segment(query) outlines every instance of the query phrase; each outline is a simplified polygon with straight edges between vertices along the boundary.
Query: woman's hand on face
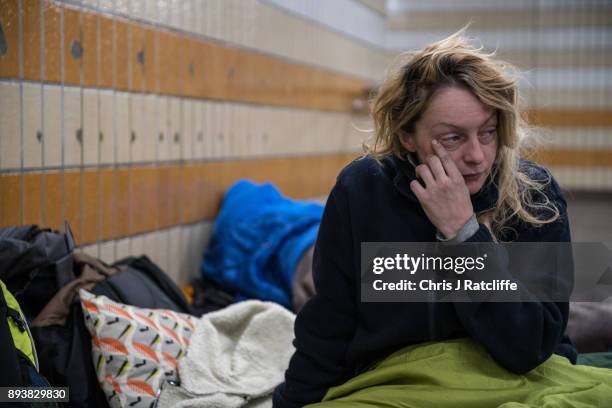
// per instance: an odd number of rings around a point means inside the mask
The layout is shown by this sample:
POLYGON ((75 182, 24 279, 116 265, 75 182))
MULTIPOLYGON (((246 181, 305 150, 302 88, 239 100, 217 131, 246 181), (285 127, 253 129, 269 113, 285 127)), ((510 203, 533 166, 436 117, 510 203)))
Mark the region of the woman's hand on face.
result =
POLYGON ((418 199, 431 222, 435 225, 440 233, 447 239, 453 238, 461 229, 473 214, 473 209, 468 189, 462 176, 455 164, 444 148, 434 139, 432 145, 435 155, 430 156, 421 164, 416 167, 416 174, 425 182, 425 188, 415 179, 410 184, 411 189, 418 199))

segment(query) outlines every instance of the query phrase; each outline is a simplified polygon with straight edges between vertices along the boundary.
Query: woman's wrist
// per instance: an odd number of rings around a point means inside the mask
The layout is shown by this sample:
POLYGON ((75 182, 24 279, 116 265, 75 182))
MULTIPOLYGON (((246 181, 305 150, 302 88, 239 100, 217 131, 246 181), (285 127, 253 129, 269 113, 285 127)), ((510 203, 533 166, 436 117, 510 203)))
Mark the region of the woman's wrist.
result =
POLYGON ((461 227, 457 233, 448 238, 444 237, 445 236, 438 231, 437 230, 436 237, 438 241, 450 243, 460 243, 465 241, 471 237, 477 232, 479 228, 479 224, 474 213, 472 215, 465 224, 461 227))

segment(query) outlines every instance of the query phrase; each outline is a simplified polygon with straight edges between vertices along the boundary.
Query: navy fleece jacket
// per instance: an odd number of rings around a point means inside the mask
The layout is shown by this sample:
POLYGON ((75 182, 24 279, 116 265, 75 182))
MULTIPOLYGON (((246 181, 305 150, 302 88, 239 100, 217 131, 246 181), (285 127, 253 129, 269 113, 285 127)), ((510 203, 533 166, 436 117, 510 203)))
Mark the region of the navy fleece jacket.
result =
MULTIPOLYGON (((553 352, 563 355, 575 363, 576 353, 572 345, 564 339, 569 307, 568 303, 519 302, 509 303, 361 303, 359 290, 360 242, 432 242, 436 240, 436 229, 409 188, 410 181, 414 179, 414 168, 407 162, 392 156, 385 157, 381 164, 367 155, 351 163, 340 173, 327 201, 314 252, 313 271, 316 293, 299 312, 295 324, 295 351, 285 375, 285 381, 274 391, 274 408, 299 407, 322 399, 330 387, 339 385, 362 371, 374 362, 405 346, 423 342, 470 336, 483 345, 500 365, 517 374, 526 373, 550 357, 553 352)), ((556 182, 552 179, 544 191, 562 213, 558 221, 536 228, 519 224, 514 226, 517 233, 511 240, 521 242, 560 242, 571 241, 565 201, 556 182)), ((476 214, 496 205, 498 195, 495 187, 491 183, 471 197, 476 214)), ((527 161, 520 161, 521 168, 533 178, 546 179, 549 175, 545 169, 527 161)), ((467 241, 482 242, 493 241, 485 225, 480 225, 478 231, 467 241)))

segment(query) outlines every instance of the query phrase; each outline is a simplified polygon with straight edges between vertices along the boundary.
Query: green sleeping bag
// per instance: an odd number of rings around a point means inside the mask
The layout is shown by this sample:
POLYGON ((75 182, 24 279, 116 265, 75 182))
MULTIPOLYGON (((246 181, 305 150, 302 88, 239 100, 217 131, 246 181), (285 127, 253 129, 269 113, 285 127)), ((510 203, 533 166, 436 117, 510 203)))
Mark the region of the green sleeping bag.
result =
POLYGON ((565 407, 612 407, 612 370, 608 369, 571 364, 566 358, 555 355, 525 375, 513 374, 495 362, 486 350, 472 339, 463 338, 453 340, 415 345, 401 349, 377 364, 369 370, 336 387, 329 389, 322 402, 306 406, 310 408, 361 407, 444 408, 468 407, 472 408, 565 407))

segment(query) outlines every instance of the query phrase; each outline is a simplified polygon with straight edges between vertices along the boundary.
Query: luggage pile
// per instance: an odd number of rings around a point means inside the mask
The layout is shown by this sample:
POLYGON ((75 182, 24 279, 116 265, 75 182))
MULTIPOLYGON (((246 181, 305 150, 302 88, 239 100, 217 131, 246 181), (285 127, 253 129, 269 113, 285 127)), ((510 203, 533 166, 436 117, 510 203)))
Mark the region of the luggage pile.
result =
MULTIPOLYGON (((0 330, 0 367, 15 368, 0 370, 0 386, 23 387, 70 387, 70 401, 64 405, 68 407, 108 407, 110 398, 101 389, 92 358, 91 336, 85 324, 79 290, 84 289, 95 295, 102 295, 112 301, 141 308, 162 309, 192 315, 192 309, 182 292, 171 279, 146 256, 129 257, 108 265, 100 260, 75 250, 75 244, 68 224, 63 233, 31 225, 0 229, 0 330)), ((49 403, 45 406, 56 407, 57 403, 49 403)))

